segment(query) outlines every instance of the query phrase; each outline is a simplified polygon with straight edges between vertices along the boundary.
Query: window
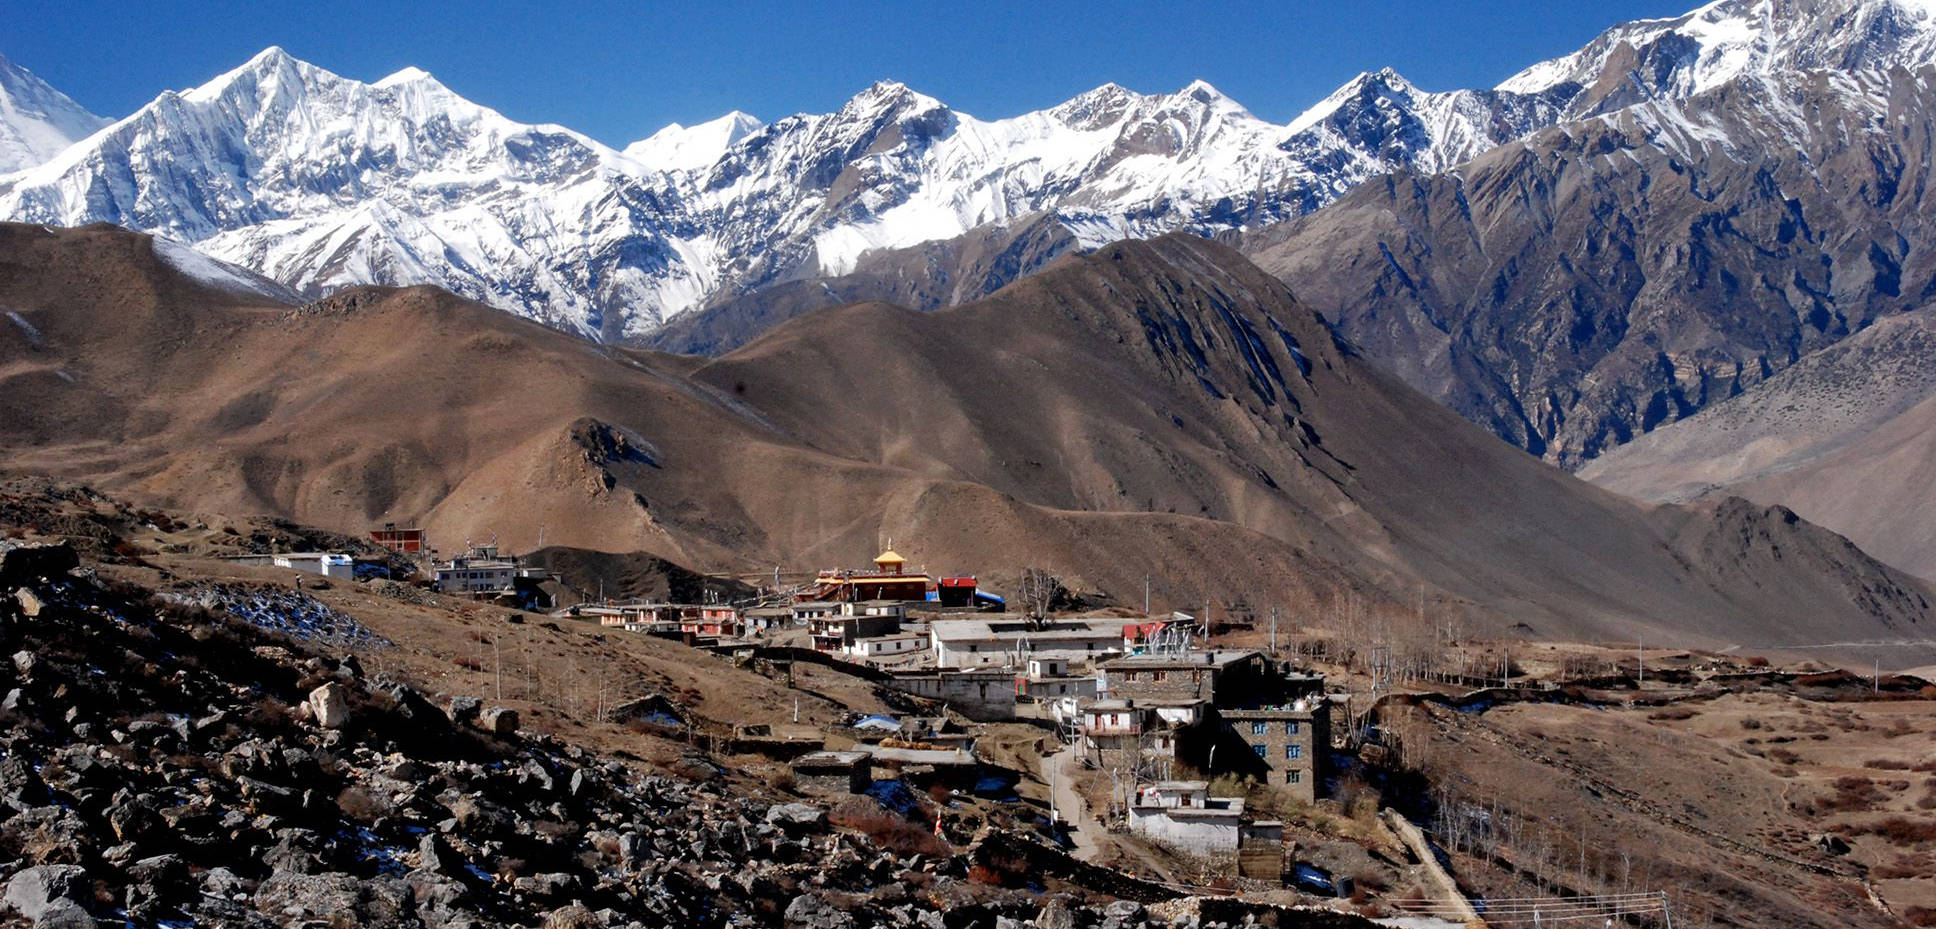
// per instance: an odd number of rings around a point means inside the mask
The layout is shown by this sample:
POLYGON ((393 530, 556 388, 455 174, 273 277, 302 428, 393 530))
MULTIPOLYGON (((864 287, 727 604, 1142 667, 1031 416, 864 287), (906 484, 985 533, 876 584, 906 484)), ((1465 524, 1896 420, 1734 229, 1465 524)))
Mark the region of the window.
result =
POLYGON ((1285 745, 1285 758, 1294 760, 1302 758, 1302 746, 1295 744, 1285 745))
POLYGON ((1292 720, 1285 723, 1285 733, 1288 735, 1297 735, 1299 732, 1299 721, 1292 720))
POLYGON ((1265 721, 1253 721, 1251 725, 1251 733, 1254 735, 1267 735, 1268 725, 1265 721))
POLYGON ((1266 746, 1261 744, 1252 746, 1257 757, 1262 758, 1266 757, 1266 746))
POLYGON ((1286 772, 1285 781, 1286 784, 1296 784, 1301 782, 1301 772, 1297 770, 1290 770, 1286 772))

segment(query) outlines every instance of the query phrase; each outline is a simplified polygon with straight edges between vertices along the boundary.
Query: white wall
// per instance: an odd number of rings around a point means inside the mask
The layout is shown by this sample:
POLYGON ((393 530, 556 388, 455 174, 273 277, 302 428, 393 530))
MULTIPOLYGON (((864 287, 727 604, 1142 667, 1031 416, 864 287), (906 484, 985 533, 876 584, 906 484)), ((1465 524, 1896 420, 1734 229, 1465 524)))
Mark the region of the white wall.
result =
POLYGON ((1131 807, 1129 824, 1131 831, 1196 854, 1205 855, 1237 851, 1240 844, 1240 827, 1238 817, 1232 816, 1213 819, 1171 819, 1167 810, 1143 807, 1131 807))

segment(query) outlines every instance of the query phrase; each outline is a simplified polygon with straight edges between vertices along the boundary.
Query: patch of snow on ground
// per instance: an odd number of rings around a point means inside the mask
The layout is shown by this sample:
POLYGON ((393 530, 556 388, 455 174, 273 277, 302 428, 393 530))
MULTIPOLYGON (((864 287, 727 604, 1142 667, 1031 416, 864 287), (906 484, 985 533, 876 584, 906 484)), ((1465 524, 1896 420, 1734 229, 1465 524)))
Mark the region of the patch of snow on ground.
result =
POLYGON ((5 314, 24 334, 30 344, 37 346, 44 344, 44 336, 40 331, 17 312, 9 308, 5 314))
POLYGON ((219 290, 232 294, 263 297, 281 303, 301 303, 301 298, 290 290, 260 276, 209 257, 192 248, 165 238, 157 237, 152 240, 156 256, 175 270, 219 290))

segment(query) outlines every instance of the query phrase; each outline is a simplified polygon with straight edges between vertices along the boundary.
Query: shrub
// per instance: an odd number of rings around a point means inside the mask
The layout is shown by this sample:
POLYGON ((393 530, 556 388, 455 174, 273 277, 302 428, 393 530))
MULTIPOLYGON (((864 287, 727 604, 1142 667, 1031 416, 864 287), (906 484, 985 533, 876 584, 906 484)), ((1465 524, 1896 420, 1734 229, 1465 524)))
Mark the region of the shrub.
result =
POLYGON ((904 856, 913 854, 946 855, 953 851, 947 843, 928 829, 910 822, 892 813, 871 797, 855 796, 839 801, 829 813, 829 821, 833 824, 866 835, 878 845, 904 856))
POLYGON ((352 785, 343 789, 336 798, 338 807, 344 815, 355 821, 368 824, 388 813, 387 806, 359 786, 352 785))
POLYGON ((1869 778, 1856 775, 1846 775, 1836 779, 1833 784, 1835 793, 1816 802, 1816 807, 1825 812, 1868 810, 1885 801, 1885 797, 1877 785, 1869 778))
POLYGON ((1915 846, 1936 842, 1936 821, 1909 818, 1897 815, 1874 822, 1853 827, 1851 831, 1855 834, 1874 834, 1893 844, 1915 846))

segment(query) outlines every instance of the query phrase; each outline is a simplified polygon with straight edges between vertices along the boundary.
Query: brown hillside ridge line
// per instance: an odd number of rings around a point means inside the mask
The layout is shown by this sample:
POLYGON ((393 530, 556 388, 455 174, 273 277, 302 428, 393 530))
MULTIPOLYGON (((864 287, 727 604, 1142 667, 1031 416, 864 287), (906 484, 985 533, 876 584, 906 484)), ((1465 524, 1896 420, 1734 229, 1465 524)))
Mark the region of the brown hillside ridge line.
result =
MULTIPOLYGON (((608 552, 642 552, 699 570, 753 572, 857 563, 890 536, 913 564, 1002 578, 1029 564, 1049 567, 1075 587, 1131 600, 1150 575, 1157 607, 1243 600, 1310 617, 1349 596, 1411 623, 1420 591, 1474 628, 1572 640, 1675 642, 1684 647, 1906 639, 1926 628, 1933 596, 1926 587, 1789 513, 1730 499, 1690 508, 1638 506, 1523 455, 1368 364, 1279 282, 1222 245, 1186 236, 1119 244, 1062 261, 983 300, 931 314, 868 303, 801 316, 717 361, 592 345, 431 288, 351 290, 300 308, 237 295, 182 276, 156 258, 147 238, 110 227, 63 230, 0 226, 0 301, 21 319, 0 326, 0 458, 8 469, 80 480, 177 510, 281 516, 351 534, 391 520, 426 526, 446 546, 494 535, 511 551, 547 543, 608 552)), ((1927 665, 1934 650, 1900 649, 1885 660, 1927 665)), ((1866 664, 1866 651, 1811 653, 1866 664)))
POLYGON ((1810 355, 1771 378, 1688 419, 1662 427, 1592 461, 1578 473, 1602 486, 1643 499, 1673 502, 1729 494, 1789 507, 1809 519, 1846 535, 1879 558, 1927 579, 1936 576, 1936 478, 1936 369, 1936 307, 1882 318, 1864 331, 1810 355))

